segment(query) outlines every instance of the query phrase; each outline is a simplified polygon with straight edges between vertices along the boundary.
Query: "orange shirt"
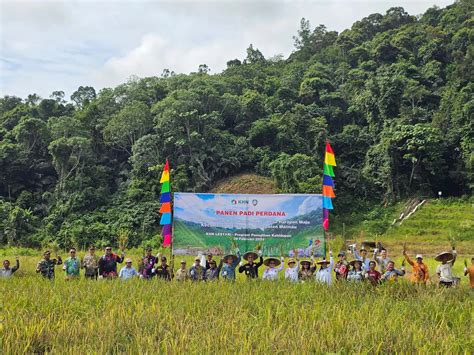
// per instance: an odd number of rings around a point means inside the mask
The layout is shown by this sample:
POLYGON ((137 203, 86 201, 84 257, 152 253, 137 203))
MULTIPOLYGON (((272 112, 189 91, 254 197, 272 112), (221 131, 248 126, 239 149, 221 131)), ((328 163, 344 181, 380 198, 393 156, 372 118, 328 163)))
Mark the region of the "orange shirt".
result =
POLYGON ((413 270, 412 269, 411 279, 413 282, 420 283, 426 283, 427 280, 428 282, 429 276, 429 271, 427 265, 422 262, 420 265, 418 262, 413 262, 406 254, 406 259, 408 263, 412 266, 413 270))
POLYGON ((471 288, 474 288, 474 265, 472 265, 467 269, 467 273, 469 276, 470 284, 471 288))

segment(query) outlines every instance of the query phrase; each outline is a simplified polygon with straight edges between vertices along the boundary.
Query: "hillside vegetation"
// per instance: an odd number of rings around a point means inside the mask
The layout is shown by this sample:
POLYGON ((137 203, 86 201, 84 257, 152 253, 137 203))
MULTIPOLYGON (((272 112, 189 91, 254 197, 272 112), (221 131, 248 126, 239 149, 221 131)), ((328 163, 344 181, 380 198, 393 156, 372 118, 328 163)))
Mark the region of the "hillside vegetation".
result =
MULTIPOLYGON (((128 235, 130 246, 159 242, 158 207, 159 177, 165 158, 170 159, 172 191, 221 191, 218 182, 227 177, 247 173, 257 173, 273 181, 278 191, 290 193, 313 193, 321 190, 322 157, 325 141, 330 140, 337 157, 336 180, 337 206, 334 215, 367 214, 374 205, 390 209, 399 201, 416 196, 433 197, 441 190, 445 196, 470 195, 474 186, 474 79, 474 42, 473 1, 462 0, 442 9, 434 7, 419 16, 411 15, 399 7, 389 9, 385 14, 370 14, 339 34, 321 25, 313 27, 303 18, 295 38, 295 51, 287 58, 267 56, 250 44, 244 59, 231 59, 222 73, 211 75, 207 65, 201 64, 196 72, 184 75, 165 68, 160 76, 133 79, 119 86, 96 91, 93 87, 81 86, 67 100, 60 88, 45 99, 33 93, 26 98, 7 96, 0 99, 0 244, 36 246, 54 242, 61 246, 117 243, 117 234, 128 235)), ((228 185, 237 191, 249 191, 255 183, 228 185)))

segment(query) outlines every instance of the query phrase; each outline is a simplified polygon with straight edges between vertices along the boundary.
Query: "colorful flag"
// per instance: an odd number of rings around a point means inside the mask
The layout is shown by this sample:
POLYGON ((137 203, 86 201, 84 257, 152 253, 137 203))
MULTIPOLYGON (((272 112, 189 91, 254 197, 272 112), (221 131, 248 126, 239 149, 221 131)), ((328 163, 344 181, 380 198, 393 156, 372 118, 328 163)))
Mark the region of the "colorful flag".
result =
POLYGON ((323 177, 323 227, 326 232, 329 227, 329 210, 333 209, 332 199, 335 198, 333 177, 335 176, 334 174, 333 167, 336 166, 336 162, 334 153, 329 143, 330 142, 326 142, 326 148, 324 160, 323 177))
POLYGON ((159 213, 161 213, 160 225, 162 225, 163 247, 167 247, 171 244, 172 228, 171 197, 169 166, 168 160, 166 160, 165 166, 161 176, 160 183, 162 183, 160 200, 161 206, 159 213))

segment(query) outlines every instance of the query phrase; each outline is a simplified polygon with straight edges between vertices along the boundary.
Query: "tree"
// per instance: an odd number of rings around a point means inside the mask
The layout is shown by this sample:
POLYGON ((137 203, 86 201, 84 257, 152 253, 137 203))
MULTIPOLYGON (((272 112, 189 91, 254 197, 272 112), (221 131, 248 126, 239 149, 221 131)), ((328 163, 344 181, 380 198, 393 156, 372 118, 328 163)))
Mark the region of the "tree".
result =
POLYGON ((92 100, 96 98, 96 93, 94 88, 89 86, 81 86, 70 96, 71 100, 75 103, 77 107, 82 108, 88 105, 92 100))
POLYGON ((121 111, 110 120, 104 129, 104 137, 105 141, 114 146, 118 147, 128 153, 128 155, 132 155, 132 148, 137 140, 149 132, 152 126, 152 121, 149 108, 143 102, 134 102, 129 105, 125 106, 121 111))

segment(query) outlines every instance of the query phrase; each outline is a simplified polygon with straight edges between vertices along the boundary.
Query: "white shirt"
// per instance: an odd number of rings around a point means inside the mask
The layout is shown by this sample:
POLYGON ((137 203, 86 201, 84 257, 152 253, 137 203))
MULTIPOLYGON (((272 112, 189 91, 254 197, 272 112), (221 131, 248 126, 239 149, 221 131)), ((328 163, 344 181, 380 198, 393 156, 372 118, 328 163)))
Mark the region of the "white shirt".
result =
POLYGON ((329 285, 332 283, 332 271, 334 264, 334 260, 332 256, 330 256, 330 262, 329 266, 323 269, 318 270, 315 274, 315 278, 317 282, 325 283, 329 285))
POLYGON ((299 266, 299 262, 297 262, 296 266, 292 268, 289 268, 285 269, 285 279, 290 281, 293 282, 298 282, 298 276, 299 266))
POLYGON ((454 276, 452 272, 452 268, 453 266, 451 262, 449 262, 445 264, 440 264, 437 268, 436 272, 439 276, 440 281, 445 282, 453 282, 454 280, 454 276))
POLYGON ((268 268, 264 270, 262 279, 267 280, 274 281, 278 279, 278 274, 284 267, 283 263, 277 268, 268 268))

